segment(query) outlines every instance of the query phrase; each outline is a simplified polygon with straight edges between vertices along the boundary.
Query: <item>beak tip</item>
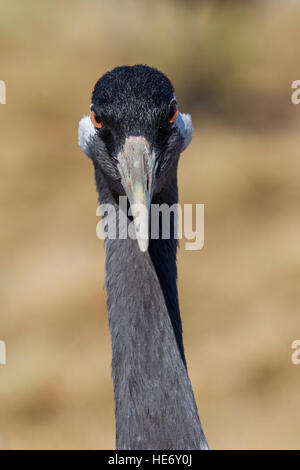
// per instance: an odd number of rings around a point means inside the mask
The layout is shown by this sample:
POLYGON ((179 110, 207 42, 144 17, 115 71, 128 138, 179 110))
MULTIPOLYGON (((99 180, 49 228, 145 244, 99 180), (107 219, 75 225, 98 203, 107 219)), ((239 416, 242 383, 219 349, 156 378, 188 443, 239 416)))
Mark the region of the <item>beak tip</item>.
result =
POLYGON ((145 252, 148 250, 148 246, 149 244, 147 239, 138 239, 138 243, 140 251, 144 253, 145 252))

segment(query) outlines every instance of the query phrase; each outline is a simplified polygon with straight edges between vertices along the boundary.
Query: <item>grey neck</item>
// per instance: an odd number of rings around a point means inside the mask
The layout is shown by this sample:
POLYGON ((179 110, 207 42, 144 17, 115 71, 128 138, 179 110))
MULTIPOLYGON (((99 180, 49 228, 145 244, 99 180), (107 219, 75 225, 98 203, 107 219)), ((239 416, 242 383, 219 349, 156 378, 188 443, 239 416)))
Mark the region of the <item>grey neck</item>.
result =
MULTIPOLYGON (((176 240, 150 240, 149 252, 143 253, 139 250, 137 242, 129 238, 112 240, 107 238, 105 242, 106 256, 106 280, 108 313, 112 347, 112 374, 114 386, 117 449, 194 449, 207 448, 206 440, 201 427, 193 394, 186 367, 182 341, 182 334, 176 283, 176 240)), ((117 213, 119 209, 116 199, 110 190, 100 169, 96 168, 95 177, 101 203, 114 204, 117 213)), ((173 183, 167 194, 161 196, 157 202, 164 202, 170 205, 177 201, 177 185, 175 177, 173 183)))

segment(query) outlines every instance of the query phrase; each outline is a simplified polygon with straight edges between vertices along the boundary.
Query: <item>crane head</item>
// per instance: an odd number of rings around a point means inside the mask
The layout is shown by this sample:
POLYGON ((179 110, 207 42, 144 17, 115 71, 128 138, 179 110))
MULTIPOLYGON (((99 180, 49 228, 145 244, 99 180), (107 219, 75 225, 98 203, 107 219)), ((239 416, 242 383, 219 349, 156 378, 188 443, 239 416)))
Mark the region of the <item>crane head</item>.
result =
POLYGON ((79 144, 82 149, 102 171, 114 192, 120 195, 127 194, 134 220, 137 238, 141 251, 146 251, 148 247, 148 225, 150 206, 153 196, 163 190, 176 171, 179 155, 191 141, 193 129, 190 116, 179 112, 177 102, 171 82, 164 74, 153 68, 143 65, 117 67, 103 75, 97 82, 93 90, 89 116, 84 117, 79 123, 79 144))

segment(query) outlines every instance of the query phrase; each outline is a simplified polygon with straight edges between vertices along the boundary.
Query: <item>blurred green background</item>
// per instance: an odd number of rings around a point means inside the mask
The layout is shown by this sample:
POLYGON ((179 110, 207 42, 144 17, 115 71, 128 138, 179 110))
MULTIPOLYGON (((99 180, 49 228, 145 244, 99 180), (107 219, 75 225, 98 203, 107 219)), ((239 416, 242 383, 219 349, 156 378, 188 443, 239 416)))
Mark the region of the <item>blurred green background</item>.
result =
POLYGON ((96 195, 91 164, 77 146, 78 120, 88 112, 92 86, 102 74, 117 65, 143 63, 159 68, 173 80, 181 110, 192 114, 195 131, 193 143, 181 157, 179 181, 181 203, 205 203, 205 247, 199 252, 179 250, 179 286, 186 354, 200 415, 211 448, 300 448, 300 411, 299 402, 300 368, 291 363, 291 342, 300 337, 300 251, 299 246, 300 108, 291 104, 291 82, 300 78, 300 4, 294 1, 124 1, 80 0, 0 1, 0 78, 7 84, 7 105, 0 105, 1 227, 0 337, 7 344, 7 366, 0 366, 0 449, 69 448, 114 448, 113 393, 110 372, 111 351, 105 303, 103 243, 96 238, 96 195))

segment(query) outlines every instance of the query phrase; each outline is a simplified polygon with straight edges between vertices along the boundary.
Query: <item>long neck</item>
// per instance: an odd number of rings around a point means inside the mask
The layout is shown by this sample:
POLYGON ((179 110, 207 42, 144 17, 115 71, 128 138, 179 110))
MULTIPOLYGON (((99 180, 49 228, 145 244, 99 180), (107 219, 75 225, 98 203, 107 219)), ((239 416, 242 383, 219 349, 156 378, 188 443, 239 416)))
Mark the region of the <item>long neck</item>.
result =
MULTIPOLYGON (((177 344, 183 362, 186 367, 186 361, 184 353, 182 334, 182 327, 179 307, 177 285, 177 267, 176 263, 177 241, 174 235, 174 217, 170 217, 170 238, 162 238, 162 221, 159 220, 159 239, 150 239, 149 246, 149 254, 152 261, 155 272, 159 281, 161 290, 163 295, 174 333, 177 344)), ((159 205, 166 204, 171 207, 178 202, 177 178, 175 173, 173 183, 168 186, 168 190, 160 194, 154 199, 153 203, 159 205)))
MULTIPOLYGON (((176 283, 176 240, 150 240, 149 252, 143 253, 139 250, 137 242, 129 238, 112 240, 107 238, 105 242, 106 254, 106 281, 108 314, 112 345, 112 374, 114 386, 117 449, 198 449, 208 447, 200 423, 194 398, 185 363, 182 341, 182 335, 176 283)), ((96 181, 101 203, 114 204, 117 214, 119 209, 118 205, 107 185, 100 169, 96 169, 96 181)), ((177 185, 174 177, 173 187, 163 196, 164 202, 170 205, 177 201, 177 185)))

